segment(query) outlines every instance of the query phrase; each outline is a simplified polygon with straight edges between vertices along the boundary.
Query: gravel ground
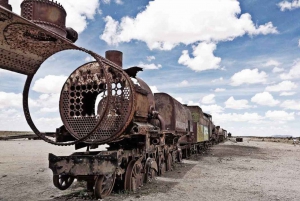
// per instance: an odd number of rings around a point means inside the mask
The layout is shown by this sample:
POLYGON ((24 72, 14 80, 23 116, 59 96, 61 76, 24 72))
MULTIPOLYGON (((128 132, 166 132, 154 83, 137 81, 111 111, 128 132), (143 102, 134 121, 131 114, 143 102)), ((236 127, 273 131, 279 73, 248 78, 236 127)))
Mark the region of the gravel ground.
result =
MULTIPOLYGON (((225 143, 212 147, 208 152, 202 155, 197 155, 181 164, 176 165, 175 170, 167 173, 152 183, 146 185, 136 193, 132 194, 115 193, 104 200, 115 201, 120 200, 131 201, 140 200, 147 201, 162 200, 166 201, 181 200, 278 200, 299 200, 300 188, 300 145, 295 146, 290 144, 271 142, 262 142, 245 140, 243 143, 235 143, 228 141, 225 143)), ((56 147, 49 145, 42 141, 27 141, 0 141, 0 200, 54 200, 58 201, 69 200, 86 200, 87 197, 80 198, 80 196, 85 194, 81 183, 75 183, 71 188, 66 191, 60 191, 54 188, 52 184, 52 174, 48 167, 47 157, 49 152, 59 155, 68 155, 74 151, 72 147, 56 147)))

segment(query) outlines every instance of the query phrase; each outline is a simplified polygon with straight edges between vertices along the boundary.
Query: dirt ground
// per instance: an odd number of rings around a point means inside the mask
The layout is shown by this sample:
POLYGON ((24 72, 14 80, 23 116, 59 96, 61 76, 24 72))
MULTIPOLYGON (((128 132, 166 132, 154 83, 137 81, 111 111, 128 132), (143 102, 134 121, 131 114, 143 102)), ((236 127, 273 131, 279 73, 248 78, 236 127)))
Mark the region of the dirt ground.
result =
MULTIPOLYGON (((262 200, 299 200, 300 188, 300 146, 283 143, 245 140, 241 143, 227 142, 213 147, 208 152, 201 155, 197 155, 181 164, 176 165, 175 169, 171 172, 166 173, 163 177, 159 177, 153 183, 145 185, 136 193, 113 193, 110 197, 103 199, 109 201, 115 201, 119 200, 130 201, 140 200, 147 201, 165 200, 163 201, 184 200, 262 200)), ((69 190, 65 191, 60 191, 53 186, 52 181, 52 172, 48 168, 48 153, 53 153, 57 155, 68 155, 75 150, 71 147, 56 147, 41 141, 18 140, 20 141, 0 141, 0 200, 6 201, 11 200, 15 201, 22 200, 50 200, 54 201, 75 200, 84 200, 88 199, 80 183, 75 182, 69 190)))

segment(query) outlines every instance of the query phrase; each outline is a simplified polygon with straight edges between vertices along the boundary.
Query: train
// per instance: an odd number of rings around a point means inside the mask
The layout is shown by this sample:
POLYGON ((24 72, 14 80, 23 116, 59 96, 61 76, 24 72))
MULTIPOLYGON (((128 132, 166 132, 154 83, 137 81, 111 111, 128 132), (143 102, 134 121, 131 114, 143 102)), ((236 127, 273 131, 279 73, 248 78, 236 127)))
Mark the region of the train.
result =
POLYGON ((214 125, 212 115, 206 113, 198 106, 183 105, 170 95, 166 93, 153 93, 147 83, 136 75, 144 69, 136 66, 123 70, 123 53, 116 50, 107 51, 104 58, 98 54, 75 45, 78 35, 74 29, 65 26, 66 12, 61 4, 47 0, 24 0, 21 4, 21 16, 12 12, 12 9, 7 0, 0 0, 0 68, 26 75, 27 79, 24 85, 23 96, 23 105, 24 115, 29 126, 38 137, 51 144, 58 146, 75 146, 76 150, 86 148, 84 152, 75 152, 67 156, 59 156, 49 153, 49 167, 53 173, 53 185, 62 191, 69 188, 75 179, 86 182, 87 191, 92 192, 96 198, 103 198, 110 195, 113 189, 117 188, 135 192, 144 184, 152 181, 156 176, 160 176, 173 169, 174 163, 180 163, 185 158, 189 158, 192 154, 199 153, 213 145, 224 141, 227 137, 227 131, 219 126, 214 125), (32 120, 28 104, 29 91, 32 80, 42 64, 51 56, 58 52, 66 50, 78 50, 88 54, 96 60, 88 62, 78 67, 69 75, 62 88, 60 96, 59 111, 63 125, 56 129, 54 133, 55 138, 47 137, 47 133, 39 131, 32 120), (99 145, 107 144, 108 148, 104 151, 94 151, 99 145))

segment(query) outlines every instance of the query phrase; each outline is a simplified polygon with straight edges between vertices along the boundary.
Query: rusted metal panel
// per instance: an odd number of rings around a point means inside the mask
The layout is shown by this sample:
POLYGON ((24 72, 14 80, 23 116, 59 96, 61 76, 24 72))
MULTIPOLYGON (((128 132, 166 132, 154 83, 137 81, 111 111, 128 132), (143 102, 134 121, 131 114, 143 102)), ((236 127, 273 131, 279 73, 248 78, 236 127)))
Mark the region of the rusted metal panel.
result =
POLYGON ((87 142, 98 142, 109 141, 113 138, 120 136, 132 120, 135 109, 136 94, 132 82, 126 73, 119 68, 113 68, 109 65, 105 64, 105 70, 96 62, 92 62, 83 65, 77 69, 72 73, 64 84, 60 99, 60 112, 62 120, 67 130, 77 139, 78 139, 88 134, 99 122, 99 118, 102 118, 101 123, 95 133, 91 135, 87 142), (98 110, 95 114, 95 108, 96 100, 100 100, 98 106, 98 110), (106 69, 108 72, 108 78, 106 78, 104 72, 106 69), (108 94, 112 97, 108 101, 108 94))
POLYGON ((11 11, 12 11, 12 7, 8 2, 8 0, 0 0, 0 6, 2 6, 7 9, 11 11))
POLYGON ((83 153, 76 153, 76 155, 66 156, 56 156, 52 154, 49 154, 49 167, 53 172, 54 175, 63 175, 80 176, 113 174, 118 166, 118 152, 115 152, 103 155, 101 153, 94 155, 94 153, 90 153, 88 156, 83 153))
POLYGON ((115 50, 108 50, 110 51, 106 51, 105 54, 105 58, 113 62, 119 66, 121 69, 123 66, 123 53, 119 51, 115 50))
POLYGON ((42 63, 48 58, 54 54, 60 51, 70 49, 76 49, 80 50, 81 49, 75 46, 66 39, 62 37, 57 37, 57 35, 48 31, 29 21, 1 7, 0 8, 0 68, 28 75, 33 74, 37 71, 42 63))
POLYGON ((65 25, 66 19, 66 14, 67 16, 65 9, 58 3, 52 1, 44 0, 24 0, 21 4, 21 16, 31 21, 36 24, 60 35, 64 37, 66 37, 66 29, 65 25))
POLYGON ((189 110, 186 108, 180 103, 172 97, 169 95, 165 93, 155 93, 154 96, 156 105, 156 109, 160 114, 160 115, 164 117, 166 126, 166 129, 181 132, 186 132, 190 130, 188 126, 189 126, 189 121, 192 122, 192 116, 189 110))

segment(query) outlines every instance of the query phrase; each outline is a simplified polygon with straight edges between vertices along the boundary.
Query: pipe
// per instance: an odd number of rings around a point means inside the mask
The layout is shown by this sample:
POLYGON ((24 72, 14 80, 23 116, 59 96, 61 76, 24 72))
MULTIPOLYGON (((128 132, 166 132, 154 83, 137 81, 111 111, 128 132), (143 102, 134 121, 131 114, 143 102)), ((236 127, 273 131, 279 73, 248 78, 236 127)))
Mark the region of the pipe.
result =
POLYGON ((166 130, 165 126, 166 128, 164 119, 159 113, 157 117, 160 122, 161 131, 162 130, 166 130))
POLYGON ((9 4, 9 0, 0 0, 0 6, 2 6, 7 9, 11 11, 12 11, 12 6, 9 4))

